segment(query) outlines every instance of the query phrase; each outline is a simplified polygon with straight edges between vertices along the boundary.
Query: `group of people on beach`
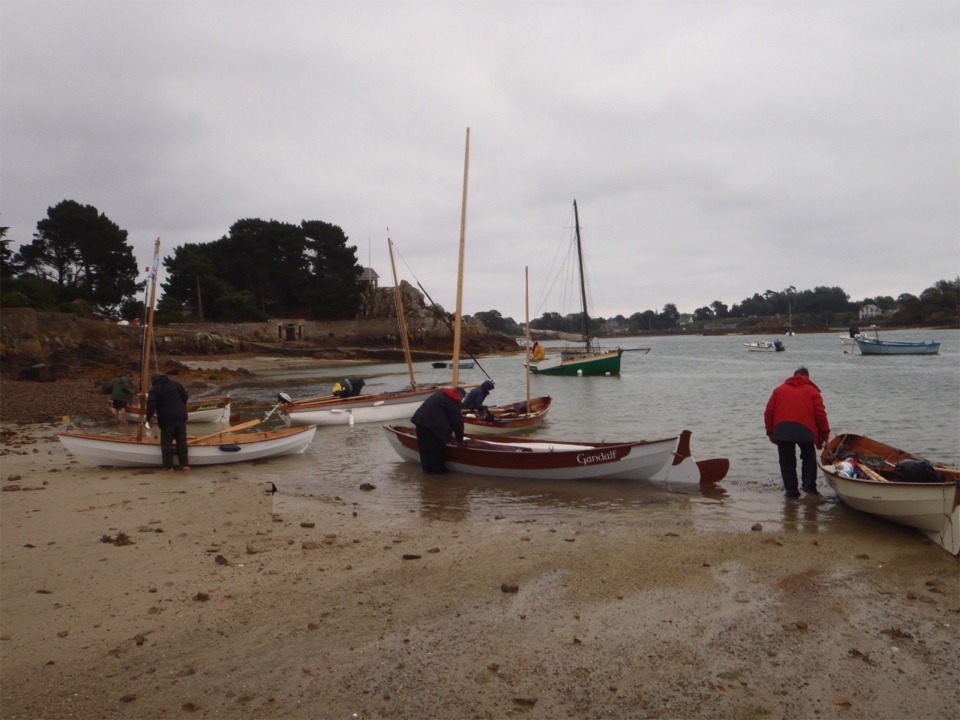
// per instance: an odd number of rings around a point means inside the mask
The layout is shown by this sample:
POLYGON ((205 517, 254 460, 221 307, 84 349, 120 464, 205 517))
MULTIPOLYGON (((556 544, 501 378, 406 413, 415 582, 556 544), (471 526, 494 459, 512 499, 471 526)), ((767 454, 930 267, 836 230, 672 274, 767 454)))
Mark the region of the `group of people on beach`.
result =
MULTIPOLYGON (((798 367, 792 376, 774 390, 767 403, 764 414, 765 429, 769 441, 777 446, 779 465, 786 498, 800 498, 800 488, 809 495, 818 495, 816 452, 829 440, 830 426, 820 388, 810 379, 807 367, 798 367), (797 465, 797 449, 800 455, 800 473, 798 478, 797 465)), ((449 442, 464 443, 464 424, 461 408, 482 408, 487 395, 495 385, 489 380, 476 387, 467 395, 462 387, 444 388, 427 398, 414 414, 411 420, 416 427, 421 466, 425 473, 442 473, 446 471, 444 458, 445 448, 449 442)))
MULTIPOLYGON (((799 498, 801 488, 807 495, 818 495, 816 452, 829 440, 830 426, 820 388, 810 379, 807 367, 800 367, 771 393, 764 412, 765 431, 769 441, 777 446, 780 471, 786 498, 799 498), (800 472, 798 478, 796 453, 799 448, 800 472)), ((464 424, 462 409, 471 409, 483 414, 488 412, 484 402, 496 384, 490 378, 466 393, 463 387, 444 388, 430 395, 413 414, 411 420, 415 427, 422 470, 427 474, 446 473, 445 448, 449 442, 464 443, 464 424)), ((189 471, 186 427, 188 394, 180 383, 162 374, 153 375, 151 389, 148 395, 145 419, 148 427, 156 414, 159 429, 163 470, 172 471, 175 445, 180 470, 189 471)), ((116 422, 126 422, 126 410, 134 392, 127 373, 123 370, 114 382, 111 395, 116 422)), ((361 378, 351 376, 334 385, 333 394, 339 397, 350 397, 359 394, 365 383, 361 378)))

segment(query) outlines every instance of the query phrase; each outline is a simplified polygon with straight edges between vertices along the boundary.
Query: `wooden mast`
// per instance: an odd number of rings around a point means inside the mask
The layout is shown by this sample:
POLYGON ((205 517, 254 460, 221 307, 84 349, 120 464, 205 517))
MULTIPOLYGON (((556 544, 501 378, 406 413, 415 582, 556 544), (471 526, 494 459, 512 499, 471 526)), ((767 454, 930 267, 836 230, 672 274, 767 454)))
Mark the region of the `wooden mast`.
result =
POLYGON ((527 411, 530 412, 531 387, 530 372, 531 353, 530 338, 529 298, 529 268, 525 265, 525 344, 526 366, 526 385, 527 411))
POLYGON ((395 265, 392 240, 388 237, 388 245, 395 286, 395 290, 396 308, 404 353, 407 364, 410 377, 411 388, 416 390, 416 383, 408 337, 401 291, 397 276, 395 265))
POLYGON ((574 199, 575 227, 578 259, 579 265, 582 312, 582 330, 587 349, 588 351, 591 346, 589 330, 589 318, 587 306, 587 298, 585 286, 584 268, 577 203, 574 199))
POLYGON ((460 234, 457 294, 453 346, 453 362, 452 385, 456 388, 459 384, 459 365, 461 333, 463 274, 465 250, 465 237, 467 202, 470 132, 469 126, 466 130, 466 142, 464 168, 463 193, 462 200, 460 234))
POLYGON ((144 436, 144 425, 146 421, 146 415, 149 374, 150 350, 152 346, 157 279, 159 262, 160 238, 155 239, 155 246, 150 278, 151 287, 150 300, 144 339, 139 398, 140 406, 144 410, 138 423, 137 439, 142 440, 144 436))

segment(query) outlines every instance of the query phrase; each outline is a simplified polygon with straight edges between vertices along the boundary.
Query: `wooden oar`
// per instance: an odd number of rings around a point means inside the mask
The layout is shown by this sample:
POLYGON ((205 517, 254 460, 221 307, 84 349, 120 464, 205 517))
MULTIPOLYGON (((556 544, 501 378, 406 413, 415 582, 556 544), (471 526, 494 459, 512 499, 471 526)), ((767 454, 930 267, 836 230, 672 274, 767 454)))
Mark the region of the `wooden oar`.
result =
POLYGON ((868 466, 862 464, 858 464, 857 466, 861 472, 865 475, 870 479, 877 482, 888 482, 888 480, 868 466))
POLYGON ((193 442, 200 442, 212 439, 223 435, 232 433, 258 425, 263 421, 255 418, 254 420, 248 421, 211 434, 189 439, 193 442))

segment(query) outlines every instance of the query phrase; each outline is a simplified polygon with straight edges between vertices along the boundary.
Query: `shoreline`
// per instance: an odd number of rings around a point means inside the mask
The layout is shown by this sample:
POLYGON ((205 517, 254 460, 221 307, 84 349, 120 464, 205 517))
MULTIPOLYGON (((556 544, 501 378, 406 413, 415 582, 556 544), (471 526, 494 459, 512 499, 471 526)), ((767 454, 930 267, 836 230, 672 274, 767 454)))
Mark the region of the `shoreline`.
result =
POLYGON ((298 497, 269 492, 264 477, 307 471, 308 457, 196 469, 172 476, 153 470, 86 468, 75 463, 56 439, 56 426, 4 423, 0 514, 0 708, 4 717, 412 718, 587 717, 622 718, 954 718, 960 708, 960 599, 956 559, 929 542, 876 535, 752 530, 748 523, 716 533, 696 529, 680 503, 640 510, 631 516, 438 517, 330 497, 298 497))

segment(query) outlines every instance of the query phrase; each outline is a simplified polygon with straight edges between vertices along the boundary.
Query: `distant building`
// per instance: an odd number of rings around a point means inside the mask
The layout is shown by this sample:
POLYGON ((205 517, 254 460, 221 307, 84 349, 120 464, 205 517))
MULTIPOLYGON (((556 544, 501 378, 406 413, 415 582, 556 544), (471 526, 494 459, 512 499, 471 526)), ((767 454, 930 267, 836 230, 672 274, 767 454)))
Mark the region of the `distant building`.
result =
POLYGON ((693 323, 694 319, 693 315, 689 313, 681 313, 678 319, 678 325, 688 325, 693 323))
POLYGON ((367 267, 363 269, 359 280, 361 284, 370 284, 375 291, 378 287, 379 274, 371 267, 367 267))
POLYGON ((859 311, 859 318, 861 321, 870 319, 881 316, 883 314, 880 308, 874 304, 870 304, 868 303, 861 307, 859 311))

